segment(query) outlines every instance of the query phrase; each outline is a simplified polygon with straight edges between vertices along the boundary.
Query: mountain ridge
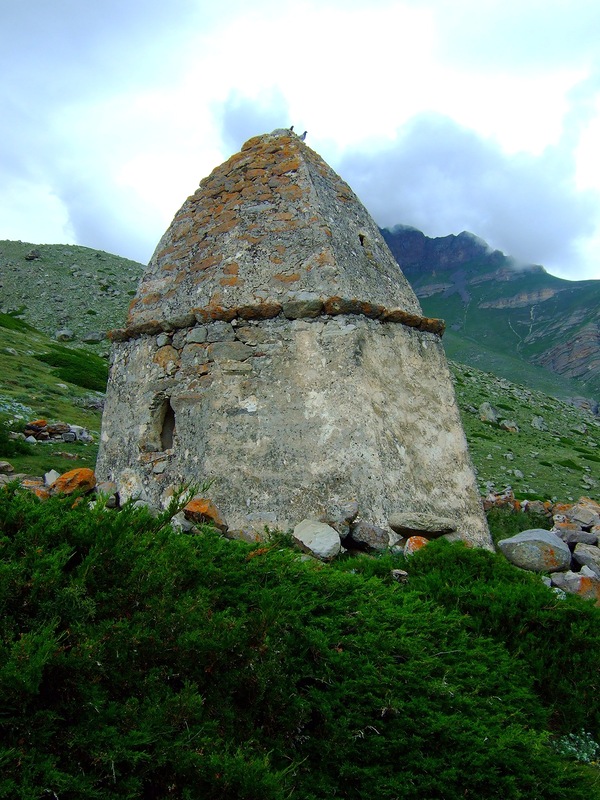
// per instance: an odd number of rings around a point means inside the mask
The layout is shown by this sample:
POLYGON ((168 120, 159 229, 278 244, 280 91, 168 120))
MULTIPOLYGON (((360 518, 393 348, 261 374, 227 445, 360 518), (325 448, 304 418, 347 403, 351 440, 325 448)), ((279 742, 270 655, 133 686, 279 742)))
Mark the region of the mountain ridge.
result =
POLYGON ((523 369, 541 368, 556 376, 557 394, 565 396, 578 386, 581 394, 597 400, 600 390, 600 280, 570 281, 553 276, 540 265, 523 265, 498 250, 493 250, 480 238, 467 232, 432 239, 416 229, 400 225, 382 231, 384 238, 420 300, 425 314, 445 318, 448 330, 447 351, 451 358, 523 383, 523 374, 516 372, 510 360, 520 362, 523 369), (494 366, 485 366, 490 348, 497 354, 494 366))

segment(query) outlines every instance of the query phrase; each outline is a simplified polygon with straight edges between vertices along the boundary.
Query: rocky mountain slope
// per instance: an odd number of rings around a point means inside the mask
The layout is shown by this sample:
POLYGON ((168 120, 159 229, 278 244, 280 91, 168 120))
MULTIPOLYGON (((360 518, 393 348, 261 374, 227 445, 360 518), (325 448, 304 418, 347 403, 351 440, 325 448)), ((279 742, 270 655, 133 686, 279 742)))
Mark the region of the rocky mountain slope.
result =
POLYGON ((36 245, 24 242, 3 240, 0 244, 0 312, 14 314, 52 337, 59 331, 70 331, 71 335, 63 334, 63 340, 77 347, 81 346, 100 352, 108 352, 109 345, 105 337, 106 331, 123 323, 144 265, 115 255, 75 245, 36 245))
POLYGON ((467 232, 438 238, 429 238, 415 228, 397 226, 391 230, 384 230, 383 235, 419 298, 426 314, 443 318, 447 321, 446 350, 451 358, 561 396, 582 395, 597 401, 600 396, 600 281, 566 281, 548 274, 541 266, 516 264, 514 260, 497 250, 491 250, 484 241, 467 232))

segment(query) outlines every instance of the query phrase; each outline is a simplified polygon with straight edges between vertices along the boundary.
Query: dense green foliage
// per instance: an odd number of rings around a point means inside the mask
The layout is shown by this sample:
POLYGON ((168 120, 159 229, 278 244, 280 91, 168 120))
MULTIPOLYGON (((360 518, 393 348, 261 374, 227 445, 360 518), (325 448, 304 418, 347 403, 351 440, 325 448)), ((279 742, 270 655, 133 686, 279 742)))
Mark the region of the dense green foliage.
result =
POLYGON ((54 344, 48 352, 35 357, 40 361, 55 367, 54 374, 61 379, 81 387, 98 391, 105 391, 108 378, 108 366, 105 360, 92 353, 71 349, 54 344))
POLYGON ((493 554, 443 542, 432 543, 405 564, 397 557, 357 557, 329 565, 306 563, 281 539, 262 547, 227 541, 208 529, 198 537, 173 532, 164 516, 156 519, 130 506, 117 513, 58 497, 42 503, 23 491, 0 491, 0 692, 1 702, 0 798, 170 798, 214 800, 320 800, 326 797, 386 800, 399 798, 589 800, 596 792, 582 766, 557 754, 549 744, 551 735, 584 730, 598 740, 599 610, 573 596, 561 601, 537 579, 515 569, 493 554), (402 565, 411 573, 407 586, 393 582, 389 570, 402 565))
POLYGON ((31 453, 31 446, 22 439, 14 439, 10 437, 11 426, 6 418, 0 417, 0 456, 2 459, 31 453))

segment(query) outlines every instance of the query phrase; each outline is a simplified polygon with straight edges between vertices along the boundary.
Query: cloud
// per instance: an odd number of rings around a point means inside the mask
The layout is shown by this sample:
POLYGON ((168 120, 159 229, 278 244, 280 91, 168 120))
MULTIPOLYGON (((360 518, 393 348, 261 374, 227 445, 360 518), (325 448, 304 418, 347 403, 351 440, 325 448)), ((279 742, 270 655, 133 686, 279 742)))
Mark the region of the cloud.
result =
POLYGON ((239 151, 244 142, 253 136, 276 129, 290 126, 289 111, 288 104, 281 90, 277 88, 272 88, 260 92, 255 98, 248 97, 235 90, 231 91, 219 110, 219 115, 221 119, 221 136, 227 148, 234 152, 239 151))
POLYGON ((409 224, 434 237, 467 230, 483 238, 491 245, 527 263, 540 263, 549 267, 560 267, 563 272, 580 266, 579 248, 581 241, 592 235, 600 214, 600 198, 593 191, 577 191, 573 152, 563 146, 549 147, 539 157, 526 153, 508 155, 492 140, 487 140, 447 118, 436 114, 422 114, 399 130, 396 141, 375 153, 351 152, 338 163, 338 170, 354 189, 380 225, 409 224))

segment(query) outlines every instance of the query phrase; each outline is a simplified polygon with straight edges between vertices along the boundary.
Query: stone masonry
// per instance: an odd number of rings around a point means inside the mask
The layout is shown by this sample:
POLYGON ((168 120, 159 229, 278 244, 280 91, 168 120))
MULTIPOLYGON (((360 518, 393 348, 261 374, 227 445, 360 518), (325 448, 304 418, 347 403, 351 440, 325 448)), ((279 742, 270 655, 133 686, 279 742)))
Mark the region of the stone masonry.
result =
POLYGON ((362 520, 387 528, 391 515, 421 511, 454 520, 458 537, 474 545, 491 547, 441 342, 443 322, 423 317, 417 300, 365 208, 338 175, 297 136, 283 129, 249 140, 239 152, 214 171, 185 202, 157 247, 132 303, 126 327, 113 332, 113 360, 104 415, 97 475, 116 483, 122 498, 135 497, 162 507, 178 485, 214 480, 209 494, 234 529, 290 528, 304 518, 332 518, 343 505, 356 500, 362 520))

